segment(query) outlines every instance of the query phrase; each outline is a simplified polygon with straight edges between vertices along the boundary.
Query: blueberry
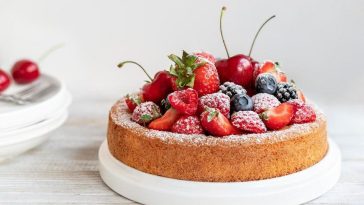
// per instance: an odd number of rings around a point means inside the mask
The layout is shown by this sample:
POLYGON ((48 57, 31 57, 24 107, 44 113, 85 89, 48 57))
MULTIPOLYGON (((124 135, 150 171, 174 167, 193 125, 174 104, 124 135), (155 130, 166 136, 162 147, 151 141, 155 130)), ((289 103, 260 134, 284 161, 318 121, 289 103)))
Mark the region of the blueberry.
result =
POLYGON ((232 110, 236 112, 239 111, 248 111, 253 110, 253 102, 251 98, 248 95, 244 94, 235 94, 231 99, 231 104, 232 110))
POLYGON ((256 80, 255 82, 255 86, 258 93, 262 93, 273 94, 276 92, 277 88, 277 81, 275 77, 271 74, 267 73, 263 73, 259 75, 258 75, 256 80))

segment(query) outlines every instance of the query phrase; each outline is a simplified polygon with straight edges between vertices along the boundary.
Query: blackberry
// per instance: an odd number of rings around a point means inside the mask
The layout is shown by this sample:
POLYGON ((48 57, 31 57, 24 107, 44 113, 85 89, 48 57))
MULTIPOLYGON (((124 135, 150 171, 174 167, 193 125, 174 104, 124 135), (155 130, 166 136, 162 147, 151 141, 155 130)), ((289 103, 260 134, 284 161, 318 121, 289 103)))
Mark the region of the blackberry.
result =
POLYGON ((245 94, 248 92, 240 85, 238 85, 232 82, 226 82, 219 86, 220 90, 219 92, 223 93, 227 95, 231 98, 235 95, 238 94, 245 94))
POLYGON ((298 98, 297 91, 294 85, 290 83, 278 83, 277 88, 277 89, 274 95, 275 95, 280 102, 286 102, 292 99, 296 99, 298 98))

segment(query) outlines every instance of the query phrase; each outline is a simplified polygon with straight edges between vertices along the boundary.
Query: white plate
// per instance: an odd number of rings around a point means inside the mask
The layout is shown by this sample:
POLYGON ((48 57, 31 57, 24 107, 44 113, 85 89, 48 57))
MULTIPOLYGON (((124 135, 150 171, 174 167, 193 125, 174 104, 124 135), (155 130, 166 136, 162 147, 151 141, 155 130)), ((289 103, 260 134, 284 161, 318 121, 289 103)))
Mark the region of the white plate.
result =
POLYGON ((63 112, 51 119, 49 119, 23 129, 19 131, 14 135, 2 138, 0 138, 0 161, 7 159, 20 154, 26 151, 35 147, 43 142, 50 136, 48 133, 54 130, 62 125, 67 118, 68 114, 65 109, 63 112))
POLYGON ((33 83, 29 85, 23 86, 12 86, 5 94, 11 94, 26 88, 40 82, 44 82, 44 81, 52 83, 52 85, 56 88, 51 90, 53 91, 47 95, 45 99, 40 102, 27 105, 17 105, 1 102, 0 103, 0 135, 5 130, 9 130, 27 126, 39 121, 52 117, 53 113, 57 112, 60 108, 69 106, 71 100, 70 95, 66 88, 64 84, 55 78, 45 74, 43 74, 40 79, 33 83))
POLYGON ((329 139, 329 150, 325 157, 317 164, 302 171, 292 174, 286 176, 263 180, 246 182, 217 183, 211 182, 199 182, 179 180, 157 176, 145 173, 132 168, 122 163, 114 158, 109 151, 106 139, 99 149, 99 172, 104 182, 112 189, 116 192, 125 197, 143 204, 162 205, 183 205, 187 204, 191 205, 196 204, 202 205, 227 204, 231 205, 236 204, 263 205, 269 204, 274 205, 285 205, 305 203, 322 195, 334 186, 338 180, 340 175, 341 157, 340 150, 334 142, 329 139))

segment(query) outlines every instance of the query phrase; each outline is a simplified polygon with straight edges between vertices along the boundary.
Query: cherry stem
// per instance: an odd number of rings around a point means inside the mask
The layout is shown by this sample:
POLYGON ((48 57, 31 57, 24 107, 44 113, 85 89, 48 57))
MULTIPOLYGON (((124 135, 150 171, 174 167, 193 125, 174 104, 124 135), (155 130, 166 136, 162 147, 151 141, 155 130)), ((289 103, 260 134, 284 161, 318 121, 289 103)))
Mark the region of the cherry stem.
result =
POLYGON ((121 68, 126 64, 129 63, 134 64, 141 68, 150 80, 151 81, 153 81, 153 79, 147 72, 144 68, 143 66, 142 66, 138 63, 134 61, 125 61, 120 63, 119 62, 118 67, 121 68))
POLYGON ((63 47, 64 45, 64 43, 60 43, 62 44, 58 44, 50 48, 39 57, 37 62, 39 63, 40 62, 47 58, 50 54, 59 49, 63 47))
POLYGON ((252 50, 254 46, 256 40, 260 32, 265 25, 272 19, 276 17, 274 14, 273 16, 272 16, 265 21, 261 26, 255 35, 255 36, 250 48, 249 55, 248 55, 250 58, 252 51, 252 50))
POLYGON ((227 47, 223 34, 222 23, 223 16, 224 12, 226 9, 226 8, 224 5, 221 10, 220 17, 220 33, 225 49, 226 53, 229 59, 230 57, 227 47))

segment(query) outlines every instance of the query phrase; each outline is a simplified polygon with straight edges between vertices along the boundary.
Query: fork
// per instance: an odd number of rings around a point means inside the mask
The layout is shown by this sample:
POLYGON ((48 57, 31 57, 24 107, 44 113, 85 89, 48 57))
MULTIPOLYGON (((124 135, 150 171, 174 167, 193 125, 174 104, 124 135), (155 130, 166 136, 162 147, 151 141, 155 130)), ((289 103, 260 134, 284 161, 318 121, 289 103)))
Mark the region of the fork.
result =
POLYGON ((3 101, 13 103, 19 105, 23 105, 31 103, 32 101, 46 93, 52 88, 51 84, 47 83, 38 83, 33 85, 14 94, 0 94, 0 101, 3 101))

